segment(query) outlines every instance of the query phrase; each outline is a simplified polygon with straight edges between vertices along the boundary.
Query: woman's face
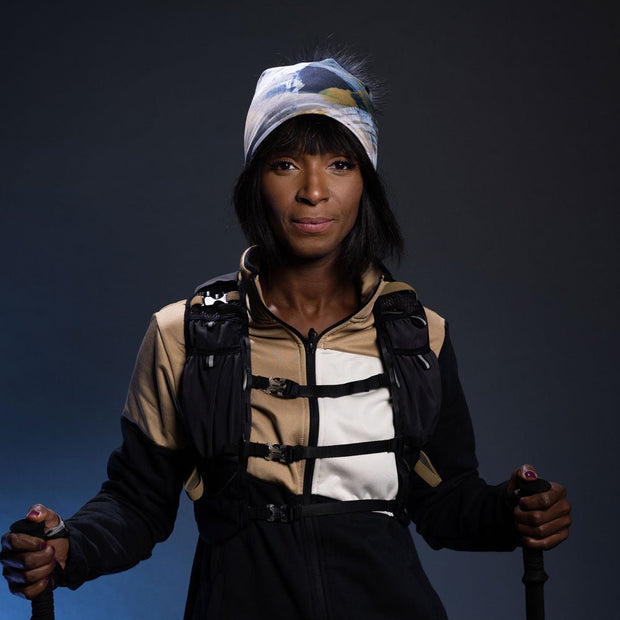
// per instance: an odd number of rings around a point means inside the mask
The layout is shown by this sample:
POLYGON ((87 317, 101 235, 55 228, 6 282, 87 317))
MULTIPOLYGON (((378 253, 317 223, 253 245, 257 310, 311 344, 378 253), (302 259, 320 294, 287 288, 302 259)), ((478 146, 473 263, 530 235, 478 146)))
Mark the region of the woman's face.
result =
POLYGON ((328 258, 336 259, 339 255, 342 242, 355 224, 363 189, 363 180, 358 164, 350 158, 336 153, 328 153, 311 155, 303 152, 277 154, 267 159, 263 167, 261 177, 261 192, 263 200, 268 207, 269 221, 275 236, 290 254, 299 259, 310 261, 328 258))

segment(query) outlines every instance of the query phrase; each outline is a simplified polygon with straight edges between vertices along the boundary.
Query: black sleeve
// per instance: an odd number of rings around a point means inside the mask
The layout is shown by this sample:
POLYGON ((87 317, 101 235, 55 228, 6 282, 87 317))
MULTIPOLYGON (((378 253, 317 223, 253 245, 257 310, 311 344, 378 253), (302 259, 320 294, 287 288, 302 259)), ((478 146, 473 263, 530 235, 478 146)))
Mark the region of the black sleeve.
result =
POLYGON ((82 507, 67 523, 70 534, 70 552, 61 584, 75 589, 85 581, 106 574, 122 571, 149 557, 155 544, 166 539, 172 531, 178 507, 180 490, 192 467, 186 450, 173 450, 156 445, 133 423, 122 418, 123 445, 113 452, 108 462, 108 478, 97 495, 82 507))
POLYGON ((478 463, 475 453, 475 442, 471 419, 459 378, 456 359, 446 323, 445 340, 439 356, 442 387, 442 401, 438 422, 433 436, 423 449, 442 478, 442 483, 433 489, 415 475, 408 502, 408 510, 420 533, 432 548, 438 549, 444 547, 461 550, 513 550, 519 542, 511 509, 506 498, 506 483, 496 486, 489 486, 478 474, 478 463))

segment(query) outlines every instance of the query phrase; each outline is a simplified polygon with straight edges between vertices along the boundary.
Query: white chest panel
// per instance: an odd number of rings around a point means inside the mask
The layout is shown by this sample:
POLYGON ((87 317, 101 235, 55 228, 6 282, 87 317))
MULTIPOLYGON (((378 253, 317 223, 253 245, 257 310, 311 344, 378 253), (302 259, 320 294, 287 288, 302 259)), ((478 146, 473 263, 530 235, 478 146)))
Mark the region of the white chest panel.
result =
MULTIPOLYGON (((394 438, 393 416, 388 387, 337 398, 318 398, 319 412, 319 424, 318 445, 335 445, 394 438)), ((341 500, 370 499, 392 499, 397 495, 398 483, 394 453, 378 453, 316 460, 311 493, 341 500)), ((317 349, 316 354, 316 384, 336 384, 363 379, 384 372, 380 358, 331 350, 317 349)))

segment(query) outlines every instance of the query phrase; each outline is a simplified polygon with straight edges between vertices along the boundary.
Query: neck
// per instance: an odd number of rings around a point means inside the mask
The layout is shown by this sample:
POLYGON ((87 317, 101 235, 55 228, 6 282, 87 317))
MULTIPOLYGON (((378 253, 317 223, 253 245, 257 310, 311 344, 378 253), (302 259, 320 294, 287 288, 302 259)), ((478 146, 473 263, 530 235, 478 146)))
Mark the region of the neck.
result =
POLYGON ((360 304, 359 284, 349 276, 345 276, 334 260, 294 264, 288 263, 271 269, 266 279, 262 283, 265 302, 270 311, 286 323, 294 327, 303 334, 307 334, 310 328, 320 333, 335 323, 354 313, 360 304))

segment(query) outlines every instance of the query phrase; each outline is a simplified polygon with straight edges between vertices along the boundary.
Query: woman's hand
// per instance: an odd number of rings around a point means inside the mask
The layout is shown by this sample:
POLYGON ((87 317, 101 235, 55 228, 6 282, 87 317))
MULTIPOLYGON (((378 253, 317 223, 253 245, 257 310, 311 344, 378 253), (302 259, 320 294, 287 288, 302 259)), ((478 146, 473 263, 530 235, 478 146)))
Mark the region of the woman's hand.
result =
MULTIPOLYGON (((47 541, 39 538, 23 534, 9 532, 2 536, 2 549, 0 553, 0 561, 3 567, 3 576, 7 579, 11 593, 29 599, 33 599, 44 590, 57 563, 64 569, 69 549, 69 540, 65 538, 58 538, 47 541)), ((53 511, 39 504, 35 504, 30 509, 25 518, 34 522, 44 522, 46 530, 57 526, 60 521, 58 515, 53 511)))
MULTIPOLYGON (((514 511, 516 526, 524 545, 528 547, 545 550, 553 548, 568 537, 571 520, 570 514, 571 508, 566 496, 566 489, 560 484, 551 481, 551 488, 547 491, 529 496, 520 497, 514 511)), ((507 488, 508 496, 512 497, 517 487, 519 478, 529 483, 539 478, 533 466, 525 464, 513 472, 507 488)))

